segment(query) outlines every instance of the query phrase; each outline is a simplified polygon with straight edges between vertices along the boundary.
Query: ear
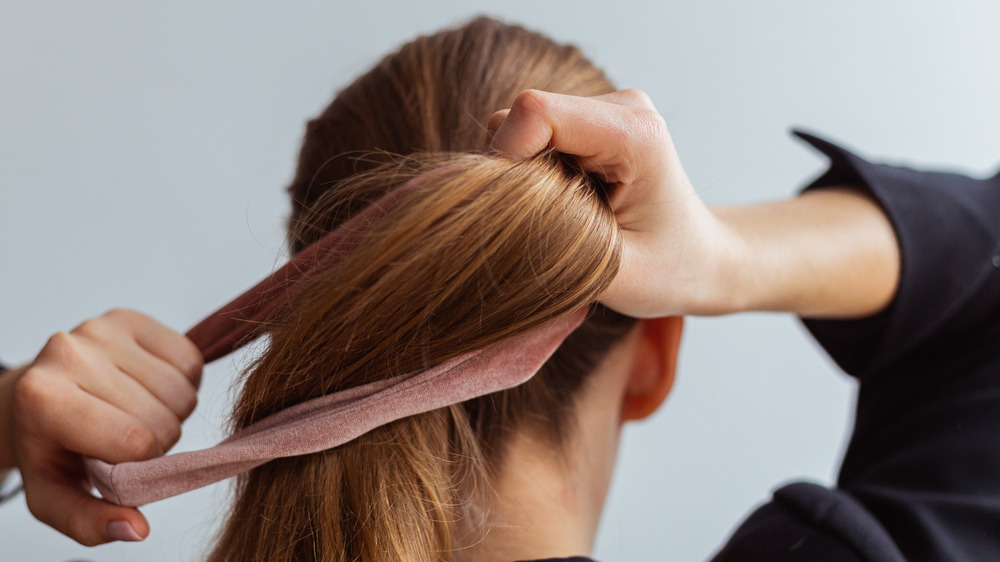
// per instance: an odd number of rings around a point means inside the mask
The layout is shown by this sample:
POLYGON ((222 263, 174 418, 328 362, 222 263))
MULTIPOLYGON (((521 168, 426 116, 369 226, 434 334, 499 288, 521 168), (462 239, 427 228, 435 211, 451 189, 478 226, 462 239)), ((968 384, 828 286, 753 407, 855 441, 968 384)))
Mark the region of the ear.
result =
POLYGON ((622 406, 622 421, 643 420, 657 410, 671 390, 675 376, 677 360, 683 326, 683 317, 668 317, 642 320, 637 328, 640 332, 631 371, 625 389, 622 406))

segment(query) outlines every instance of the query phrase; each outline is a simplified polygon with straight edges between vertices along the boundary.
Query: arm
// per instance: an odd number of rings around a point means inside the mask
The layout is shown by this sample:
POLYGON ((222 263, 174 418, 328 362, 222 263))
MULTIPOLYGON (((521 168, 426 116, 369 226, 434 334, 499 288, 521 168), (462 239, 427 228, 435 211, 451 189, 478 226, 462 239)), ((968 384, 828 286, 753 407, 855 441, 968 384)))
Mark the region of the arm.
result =
POLYGON ((884 308, 892 299, 898 283, 900 264, 899 250, 892 227, 881 208, 868 194, 856 188, 831 187, 805 193, 793 199, 771 203, 713 209, 714 214, 735 234, 744 252, 732 261, 729 270, 731 289, 722 294, 734 295, 736 299, 725 307, 726 312, 754 310, 783 311, 809 317, 858 317, 870 315, 884 308))
POLYGON ((685 174, 664 123, 646 95, 631 89, 593 99, 530 91, 518 97, 511 109, 496 113, 489 125, 492 147, 515 157, 528 157, 549 146, 577 157, 583 166, 614 186, 610 200, 625 237, 625 249, 620 273, 602 301, 611 308, 639 318, 681 314, 716 315, 752 310, 785 311, 802 315, 846 318, 868 315, 885 307, 894 296, 899 274, 899 252, 892 227, 878 204, 861 190, 844 187, 813 191, 787 201, 744 206, 709 209, 701 202, 685 174))
POLYGON ((13 429, 12 400, 13 386, 22 369, 20 368, 9 370, 0 367, 0 485, 4 482, 15 464, 12 442, 13 429))

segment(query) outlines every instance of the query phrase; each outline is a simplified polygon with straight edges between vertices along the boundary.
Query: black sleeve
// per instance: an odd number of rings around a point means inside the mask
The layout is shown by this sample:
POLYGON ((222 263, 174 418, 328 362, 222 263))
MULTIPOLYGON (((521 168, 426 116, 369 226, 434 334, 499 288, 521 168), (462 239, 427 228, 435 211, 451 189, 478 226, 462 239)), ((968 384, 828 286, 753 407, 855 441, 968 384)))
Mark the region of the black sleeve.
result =
POLYGON ((754 513, 719 553, 717 560, 753 559, 752 541, 798 526, 798 536, 816 535, 804 540, 829 550, 847 545, 857 558, 772 558, 768 559, 893 560, 1000 560, 1000 174, 983 181, 952 173, 916 171, 908 168, 870 163, 846 150, 810 135, 795 133, 831 159, 830 169, 805 189, 816 189, 833 185, 852 185, 867 189, 885 210, 896 232, 902 259, 901 281, 892 303, 881 313, 857 321, 804 320, 804 324, 839 366, 860 382, 854 431, 834 491, 810 484, 795 484, 776 491, 774 499, 754 513))

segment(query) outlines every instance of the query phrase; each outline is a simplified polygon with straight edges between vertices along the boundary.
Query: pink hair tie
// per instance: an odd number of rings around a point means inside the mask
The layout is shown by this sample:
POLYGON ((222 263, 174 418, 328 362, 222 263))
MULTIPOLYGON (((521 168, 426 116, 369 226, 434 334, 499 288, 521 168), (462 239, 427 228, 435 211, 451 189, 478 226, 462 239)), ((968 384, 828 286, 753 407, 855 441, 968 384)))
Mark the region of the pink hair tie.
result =
MULTIPOLYGON (((337 447, 375 428, 399 419, 455 404, 522 384, 531 378, 572 331, 581 324, 586 315, 586 305, 565 318, 522 335, 458 357, 435 366, 305 401, 259 420, 211 448, 168 455, 144 461, 111 464, 92 458, 84 459, 92 483, 107 500, 119 505, 140 506, 186 492, 235 476, 274 459, 309 454, 337 447)), ((405 192, 414 187, 412 181, 380 199, 340 227, 306 249, 273 274, 199 323, 186 334, 203 353, 206 363, 222 358, 245 344, 257 326, 286 299, 291 288, 302 278, 332 265, 353 245, 359 235, 405 192)))

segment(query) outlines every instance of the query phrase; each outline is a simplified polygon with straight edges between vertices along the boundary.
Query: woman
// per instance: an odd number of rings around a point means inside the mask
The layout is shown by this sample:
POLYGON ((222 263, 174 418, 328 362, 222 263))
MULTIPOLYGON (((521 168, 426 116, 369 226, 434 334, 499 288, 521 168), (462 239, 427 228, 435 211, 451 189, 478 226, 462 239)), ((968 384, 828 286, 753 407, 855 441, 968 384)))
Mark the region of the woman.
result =
POLYGON ((642 94, 615 89, 574 50, 490 20, 479 21, 408 44, 349 87, 309 127, 292 187, 291 245, 298 251, 387 191, 414 179, 421 187, 368 232, 364 243, 340 265, 301 290, 270 324, 270 347, 248 373, 233 419, 236 430, 293 403, 435 363, 542 325, 598 298, 619 315, 599 306, 530 382, 516 389, 387 424, 335 450, 265 464, 240 479, 233 509, 210 559, 511 560, 589 554, 608 483, 621 422, 650 414, 670 391, 681 325, 671 314, 720 314, 745 310, 786 310, 805 315, 861 319, 809 323, 842 365, 863 380, 858 424, 837 491, 802 484, 784 488, 737 531, 718 559, 974 559, 994 551, 997 487, 990 477, 1000 460, 986 438, 997 423, 991 389, 999 358, 985 343, 996 337, 1000 304, 992 253, 999 240, 997 184, 874 166, 819 140, 809 139, 833 158, 832 170, 801 197, 784 203, 708 211, 697 199, 680 166, 662 121, 642 94), (602 185, 548 153, 535 156, 549 144, 601 178, 602 185), (475 155, 483 145, 487 120, 493 148, 514 158, 475 155), (942 255, 949 258, 953 276, 929 275, 942 255), (945 235, 929 237, 922 225, 936 218, 945 235), (976 452, 975 467, 948 456, 976 452))

